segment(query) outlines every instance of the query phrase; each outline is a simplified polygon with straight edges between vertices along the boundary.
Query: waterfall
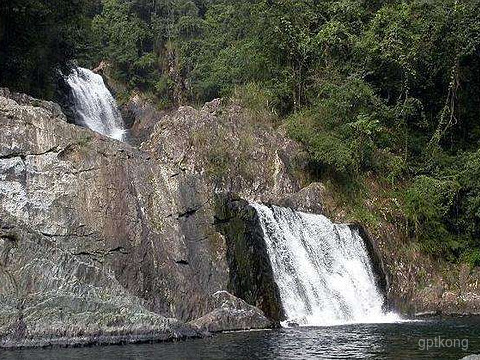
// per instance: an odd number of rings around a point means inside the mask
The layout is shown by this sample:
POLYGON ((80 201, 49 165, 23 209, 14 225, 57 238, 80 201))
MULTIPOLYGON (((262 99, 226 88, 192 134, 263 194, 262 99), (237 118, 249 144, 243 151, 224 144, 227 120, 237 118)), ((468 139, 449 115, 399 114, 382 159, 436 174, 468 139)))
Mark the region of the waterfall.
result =
POLYGON ((123 121, 115 100, 105 85, 102 77, 87 69, 81 68, 75 68, 67 78, 67 82, 72 90, 75 115, 75 120, 78 125, 87 127, 92 130, 99 133, 118 140, 123 141, 125 137, 125 132, 123 121))
POLYGON ((278 286, 282 303, 287 319, 285 323, 295 323, 299 325, 322 326, 352 323, 386 322, 396 320, 396 314, 386 314, 383 310, 384 298, 376 285, 375 278, 366 247, 358 232, 345 225, 334 224, 324 216, 293 211, 292 209, 273 206, 269 207, 263 205, 252 203, 259 216, 273 271, 275 281, 278 286))

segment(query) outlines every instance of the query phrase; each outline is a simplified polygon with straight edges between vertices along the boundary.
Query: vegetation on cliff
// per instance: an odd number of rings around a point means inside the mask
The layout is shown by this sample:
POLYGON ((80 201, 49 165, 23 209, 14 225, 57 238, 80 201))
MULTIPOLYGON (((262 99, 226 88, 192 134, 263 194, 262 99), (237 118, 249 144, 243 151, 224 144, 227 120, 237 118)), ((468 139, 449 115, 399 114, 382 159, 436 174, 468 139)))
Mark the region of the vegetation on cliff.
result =
POLYGON ((133 89, 148 93, 162 107, 204 102, 219 96, 254 93, 257 100, 252 105, 262 107, 282 120, 290 136, 303 144, 309 155, 310 167, 315 178, 332 181, 352 198, 365 197, 366 179, 373 178, 395 198, 408 236, 418 241, 424 251, 455 261, 467 261, 480 266, 480 124, 479 120, 480 60, 480 2, 476 0, 429 1, 425 0, 335 0, 241 0, 237 1, 215 0, 113 0, 68 2, 69 7, 56 6, 54 1, 40 1, 29 7, 26 0, 16 0, 2 9, 0 33, 0 83, 24 91, 37 92, 47 87, 40 81, 55 67, 74 56, 73 48, 81 51, 80 61, 92 65, 106 58, 112 65, 112 75, 133 89), (42 6, 51 10, 45 17, 49 25, 31 20, 42 6), (12 43, 11 35, 17 32, 32 40, 12 43), (88 36, 82 36, 82 29, 91 26, 88 36), (37 68, 40 59, 48 61, 37 68))

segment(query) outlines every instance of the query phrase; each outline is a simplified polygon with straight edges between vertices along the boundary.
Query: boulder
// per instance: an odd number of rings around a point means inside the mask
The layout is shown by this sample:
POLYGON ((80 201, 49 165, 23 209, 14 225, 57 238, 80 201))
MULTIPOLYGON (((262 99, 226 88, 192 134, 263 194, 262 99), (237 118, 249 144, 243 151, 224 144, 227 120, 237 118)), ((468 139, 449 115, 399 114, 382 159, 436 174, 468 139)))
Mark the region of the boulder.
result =
POLYGON ((202 317, 189 323, 201 331, 216 332, 240 330, 263 329, 273 327, 273 322, 268 319, 262 311, 225 291, 219 291, 212 295, 212 301, 215 309, 202 317))

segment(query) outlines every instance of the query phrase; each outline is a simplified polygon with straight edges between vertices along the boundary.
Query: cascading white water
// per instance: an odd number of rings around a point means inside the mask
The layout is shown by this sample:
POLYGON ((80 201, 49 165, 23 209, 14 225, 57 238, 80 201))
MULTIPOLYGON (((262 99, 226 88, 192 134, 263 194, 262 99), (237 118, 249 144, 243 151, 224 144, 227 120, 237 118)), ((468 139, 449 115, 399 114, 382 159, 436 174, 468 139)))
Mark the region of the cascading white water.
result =
POLYGON ((118 140, 123 141, 126 133, 121 115, 114 98, 105 85, 102 77, 87 69, 83 68, 75 68, 67 78, 67 82, 72 90, 75 115, 77 124, 83 126, 87 127, 96 132, 118 140))
POLYGON ((351 323, 388 322, 398 320, 394 313, 386 314, 382 308, 384 300, 377 286, 367 250, 359 234, 346 225, 334 224, 324 216, 293 211, 292 209, 273 206, 268 206, 252 203, 259 216, 275 279, 278 286, 282 303, 287 319, 285 323, 295 323, 299 325, 324 326, 351 323))

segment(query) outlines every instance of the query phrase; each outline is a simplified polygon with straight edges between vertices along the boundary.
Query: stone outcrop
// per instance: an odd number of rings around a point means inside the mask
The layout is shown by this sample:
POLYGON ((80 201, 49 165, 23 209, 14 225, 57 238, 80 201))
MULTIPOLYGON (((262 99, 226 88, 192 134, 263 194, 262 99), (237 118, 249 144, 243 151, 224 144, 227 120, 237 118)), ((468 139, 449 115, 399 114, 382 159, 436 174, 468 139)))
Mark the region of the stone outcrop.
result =
POLYGON ((218 332, 236 330, 245 330, 267 328, 272 327, 273 323, 265 315, 261 310, 254 306, 250 305, 243 300, 236 297, 225 291, 220 291, 212 295, 214 309, 202 317, 191 322, 190 324, 201 331, 214 332, 218 332))
POLYGON ((215 200, 220 193, 235 192, 250 200, 274 197, 299 190, 299 185, 291 174, 289 151, 296 149, 294 144, 277 136, 275 131, 252 131, 247 145, 243 133, 253 129, 239 107, 213 110, 225 113, 219 118, 211 110, 201 110, 185 107, 172 114, 159 118, 150 137, 138 149, 68 123, 58 105, 7 92, 4 88, 0 93, 0 345, 11 346, 154 340, 199 335, 197 328, 240 329, 270 326, 272 322, 263 316, 261 310, 249 306, 257 304, 257 299, 248 298, 249 305, 233 298, 214 307, 219 301, 212 295, 224 291, 234 292, 225 236, 217 229, 215 200), (224 317, 227 305, 230 316, 218 326, 207 326, 206 318, 217 319, 224 317), (202 325, 195 327, 184 323, 203 317, 202 325))
MULTIPOLYGON (((56 105, 9 93, 3 89, 0 98, 0 299, 0 346, 22 346, 78 343, 156 340, 199 335, 193 328, 171 318, 175 311, 163 311, 147 293, 154 288, 153 265, 159 255, 172 267, 180 267, 175 263, 176 249, 169 248, 168 256, 161 252, 166 243, 154 243, 155 236, 160 237, 153 225, 144 226, 148 215, 144 209, 148 196, 155 196, 154 192, 139 194, 147 186, 153 169, 147 164, 148 157, 120 143, 110 141, 89 131, 66 123, 64 116, 56 105)), ((170 278, 161 276, 162 281, 174 281, 170 278)), ((172 270, 171 276, 178 275, 172 270)))
POLYGON ((281 135, 268 124, 256 122, 252 115, 235 102, 224 103, 218 99, 206 104, 200 111, 185 105, 169 115, 160 113, 149 139, 141 144, 141 148, 159 160, 174 164, 187 173, 199 175, 210 192, 233 193, 244 199, 268 202, 278 200, 286 195, 298 192, 301 187, 298 179, 294 174, 301 166, 301 151, 299 145, 281 135))

